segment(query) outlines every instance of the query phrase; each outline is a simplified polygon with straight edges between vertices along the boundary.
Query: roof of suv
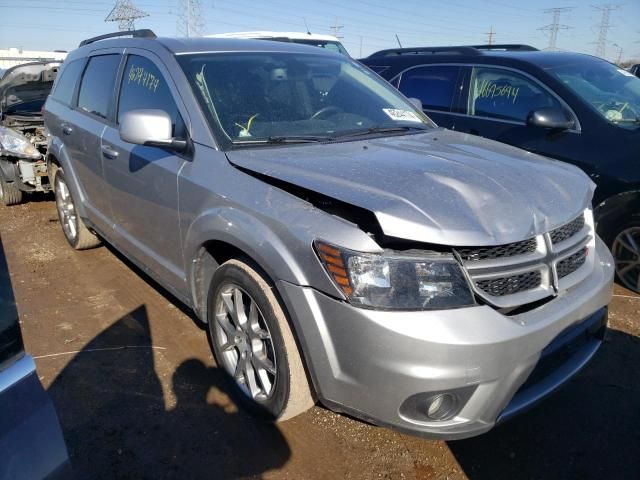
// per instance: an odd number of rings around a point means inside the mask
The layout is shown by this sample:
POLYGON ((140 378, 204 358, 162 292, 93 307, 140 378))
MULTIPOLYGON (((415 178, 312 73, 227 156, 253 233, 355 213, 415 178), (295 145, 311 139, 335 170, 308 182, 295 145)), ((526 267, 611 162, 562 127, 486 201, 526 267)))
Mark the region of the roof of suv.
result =
POLYGON ((143 35, 133 35, 133 38, 127 38, 115 34, 111 34, 83 41, 77 49, 70 53, 69 59, 97 49, 135 47, 140 47, 152 50, 159 48, 165 49, 174 54, 180 54, 206 52, 293 52, 331 55, 335 53, 326 50, 322 50, 315 47, 301 44, 256 39, 236 38, 208 38, 204 37, 188 38, 155 37, 154 33, 150 32, 143 35))
POLYGON ((409 48, 385 50, 377 52, 366 58, 359 60, 366 65, 373 66, 409 67, 418 64, 449 63, 476 63, 485 64, 495 62, 506 65, 526 64, 535 66, 543 69, 569 63, 581 63, 587 61, 606 61, 590 55, 571 52, 543 51, 524 45, 507 45, 502 48, 498 46, 432 47, 409 48))

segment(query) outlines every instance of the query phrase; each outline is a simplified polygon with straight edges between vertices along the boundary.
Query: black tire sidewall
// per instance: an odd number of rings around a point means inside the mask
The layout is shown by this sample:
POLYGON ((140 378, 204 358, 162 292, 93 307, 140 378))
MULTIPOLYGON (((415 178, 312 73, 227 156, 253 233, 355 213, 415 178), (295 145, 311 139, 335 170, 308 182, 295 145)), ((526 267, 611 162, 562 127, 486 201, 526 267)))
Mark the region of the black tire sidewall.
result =
POLYGON ((72 240, 68 237, 63 225, 63 220, 57 207, 57 198, 59 189, 57 188, 56 183, 60 181, 65 184, 67 190, 74 205, 74 211, 75 209, 75 201, 70 191, 63 172, 62 169, 58 169, 55 176, 54 183, 55 189, 54 187, 55 192, 56 210, 63 235, 69 244, 71 246, 75 249, 78 243, 79 239, 79 218, 76 211, 76 217, 75 221, 76 225, 76 234, 74 239, 72 240))
MULTIPOLYGON (((222 353, 218 351, 218 347, 213 330, 215 319, 215 301, 222 287, 230 283, 235 284, 244 290, 256 303, 269 329, 276 358, 276 380, 273 395, 265 401, 259 403, 247 396, 229 374, 229 380, 235 391, 234 398, 252 413, 266 420, 272 421, 277 419, 286 407, 289 398, 290 388, 290 373, 288 363, 288 357, 279 324, 270 302, 258 283, 243 270, 233 263, 225 263, 218 268, 213 276, 209 290, 208 303, 208 333, 213 351, 218 367, 225 371, 222 362, 222 353)), ((246 261, 242 261, 258 274, 269 286, 269 283, 256 267, 246 261)))

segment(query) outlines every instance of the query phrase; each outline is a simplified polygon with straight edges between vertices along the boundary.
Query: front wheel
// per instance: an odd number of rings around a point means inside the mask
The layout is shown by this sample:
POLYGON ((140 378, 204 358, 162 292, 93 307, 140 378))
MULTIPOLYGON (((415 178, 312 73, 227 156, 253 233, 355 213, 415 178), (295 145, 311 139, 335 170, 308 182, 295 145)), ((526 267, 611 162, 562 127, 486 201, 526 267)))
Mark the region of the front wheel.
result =
POLYGON ((92 248, 97 246, 101 243, 99 238, 87 228, 83 221, 78 215, 74 200, 68 187, 62 170, 58 169, 55 174, 55 198, 58 215, 61 226, 66 239, 71 246, 77 250, 82 250, 92 248))
POLYGON ((312 406, 314 402, 299 351, 284 312, 276 298, 272 288, 258 271, 247 262, 234 259, 223 264, 216 271, 212 280, 209 297, 208 330, 217 364, 230 376, 238 392, 237 396, 249 411, 269 420, 285 420, 303 412, 312 406))
POLYGON ((6 206, 16 205, 22 202, 23 198, 23 192, 16 186, 15 182, 8 183, 4 179, 0 178, 0 202, 6 206))
POLYGON ((640 217, 624 225, 615 236, 611 244, 611 249, 614 259, 617 278, 619 282, 627 288, 635 292, 640 292, 640 217))

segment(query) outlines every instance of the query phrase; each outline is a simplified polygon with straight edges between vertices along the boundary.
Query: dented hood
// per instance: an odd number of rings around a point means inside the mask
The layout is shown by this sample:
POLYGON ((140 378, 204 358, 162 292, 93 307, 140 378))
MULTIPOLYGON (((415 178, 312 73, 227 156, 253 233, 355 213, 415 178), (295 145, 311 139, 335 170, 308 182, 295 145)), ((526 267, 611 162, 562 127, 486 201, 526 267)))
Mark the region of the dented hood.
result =
POLYGON ((436 128, 424 134, 396 136, 353 142, 238 150, 227 153, 230 161, 237 166, 302 187, 371 211, 375 214, 383 232, 391 237, 452 246, 475 246, 504 244, 529 238, 568 222, 590 205, 595 185, 578 168, 490 140, 436 128))

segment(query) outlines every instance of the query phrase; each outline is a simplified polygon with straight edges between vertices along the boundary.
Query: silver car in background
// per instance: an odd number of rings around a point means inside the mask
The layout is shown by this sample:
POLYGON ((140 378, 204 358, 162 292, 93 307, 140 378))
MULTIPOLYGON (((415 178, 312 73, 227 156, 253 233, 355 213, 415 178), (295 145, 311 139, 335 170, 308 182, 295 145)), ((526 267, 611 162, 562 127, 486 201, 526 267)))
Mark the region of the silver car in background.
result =
POLYGON ((84 250, 106 240, 190 307, 207 326, 217 364, 231 376, 248 409, 268 418, 283 420, 307 410, 315 401, 365 420, 422 435, 451 439, 477 435, 535 403, 571 378, 599 348, 606 328, 613 274, 610 254, 595 233, 590 203, 594 186, 577 168, 487 140, 438 128, 416 107, 370 71, 345 56, 289 43, 226 39, 160 39, 147 30, 89 39, 67 57, 44 111, 50 137, 48 162, 63 232, 72 247, 84 250))

